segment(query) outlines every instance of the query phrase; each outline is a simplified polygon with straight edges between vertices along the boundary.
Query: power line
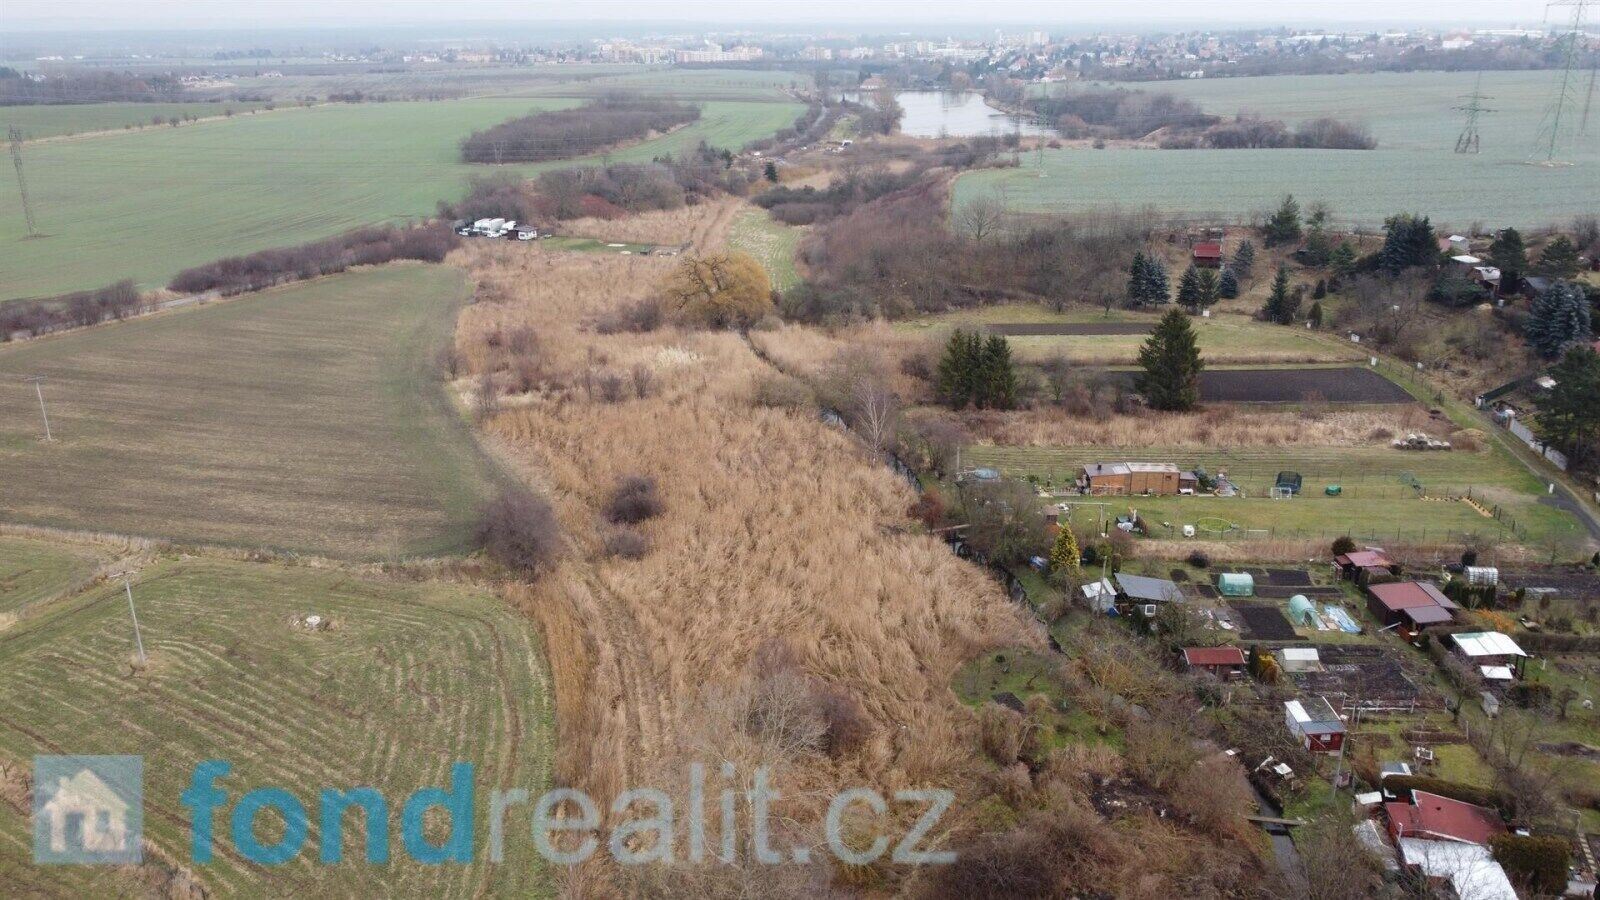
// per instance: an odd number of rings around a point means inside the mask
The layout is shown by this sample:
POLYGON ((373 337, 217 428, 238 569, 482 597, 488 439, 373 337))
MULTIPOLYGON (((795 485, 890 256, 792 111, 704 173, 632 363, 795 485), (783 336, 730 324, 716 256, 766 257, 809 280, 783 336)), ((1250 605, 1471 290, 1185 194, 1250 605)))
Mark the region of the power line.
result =
POLYGON ((1579 40, 1582 35, 1582 21, 1587 6, 1591 0, 1549 0, 1546 5, 1546 14, 1553 7, 1572 7, 1574 11, 1570 27, 1561 39, 1562 48, 1562 73, 1554 95, 1546 112, 1535 142, 1535 153, 1543 149, 1546 163, 1554 163, 1558 143, 1562 132, 1562 120, 1569 106, 1576 102, 1572 86, 1574 72, 1577 62, 1579 40))
POLYGON ((14 125, 9 128, 9 135, 11 155, 13 159, 21 202, 30 237, 37 237, 37 229, 25 181, 21 149, 23 140, 23 134, 20 128, 14 125))
POLYGON ((1495 111, 1482 105, 1482 101, 1491 98, 1481 93, 1481 84, 1482 76, 1480 72, 1474 86, 1473 92, 1463 97, 1466 103, 1453 109, 1466 112, 1466 120, 1455 146, 1455 152, 1459 154, 1475 154, 1479 152, 1480 140, 1478 129, 1478 118, 1482 113, 1495 111))

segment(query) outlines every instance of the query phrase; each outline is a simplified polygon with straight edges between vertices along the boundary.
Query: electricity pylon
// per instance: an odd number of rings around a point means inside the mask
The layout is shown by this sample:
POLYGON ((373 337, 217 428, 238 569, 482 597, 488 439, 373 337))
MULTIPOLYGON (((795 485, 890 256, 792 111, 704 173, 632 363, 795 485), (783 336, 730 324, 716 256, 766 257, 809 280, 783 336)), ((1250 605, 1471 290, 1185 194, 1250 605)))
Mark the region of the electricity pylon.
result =
POLYGON ((1576 103, 1574 88, 1574 70, 1577 65, 1579 40, 1582 36, 1582 20, 1587 7, 1592 0, 1549 0, 1546 5, 1546 13, 1552 7, 1572 7, 1574 11, 1570 27, 1558 42, 1562 52, 1562 72, 1554 95, 1546 111, 1535 142, 1535 155, 1542 150, 1546 162, 1554 162, 1558 143, 1561 135, 1563 118, 1567 117, 1568 107, 1576 103))
POLYGON ((1464 104, 1453 108, 1466 113, 1466 120, 1455 146, 1455 152, 1459 154, 1475 154, 1479 152, 1480 142, 1478 127, 1478 119, 1481 114, 1495 111, 1482 105, 1482 101, 1491 98, 1481 93, 1481 72, 1477 79, 1472 93, 1463 97, 1464 104))

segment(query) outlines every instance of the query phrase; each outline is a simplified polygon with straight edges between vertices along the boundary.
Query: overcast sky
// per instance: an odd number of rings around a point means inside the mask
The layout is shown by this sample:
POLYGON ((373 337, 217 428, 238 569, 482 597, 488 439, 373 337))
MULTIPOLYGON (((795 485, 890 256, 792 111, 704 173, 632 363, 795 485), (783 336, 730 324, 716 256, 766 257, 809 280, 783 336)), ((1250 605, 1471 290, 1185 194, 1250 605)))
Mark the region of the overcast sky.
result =
POLYGON ((1178 25, 1200 24, 1313 26, 1327 24, 1425 23, 1433 26, 1535 24, 1544 20, 1544 0, 1347 0, 1308 2, 1277 0, 1146 0, 1136 3, 1080 2, 1069 0, 625 0, 295 0, 0 0, 0 31, 81 29, 282 28, 446 22, 680 22, 688 25, 893 24, 924 28, 941 23, 1058 26, 1107 24, 1178 25))

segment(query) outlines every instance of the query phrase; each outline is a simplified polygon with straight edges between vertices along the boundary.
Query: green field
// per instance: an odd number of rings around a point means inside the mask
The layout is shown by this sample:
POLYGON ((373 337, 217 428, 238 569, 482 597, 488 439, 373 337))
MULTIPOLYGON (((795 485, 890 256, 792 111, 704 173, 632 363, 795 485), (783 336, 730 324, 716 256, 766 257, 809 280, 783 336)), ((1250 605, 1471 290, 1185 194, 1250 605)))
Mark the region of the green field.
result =
MULTIPOLYGON (((1260 447, 1202 450, 1153 447, 1016 447, 970 446, 964 451, 963 464, 996 468, 1009 477, 1033 477, 1058 486, 1070 486, 1082 464, 1104 461, 1170 462, 1185 468, 1200 466, 1213 475, 1222 470, 1244 493, 1239 497, 1085 497, 1074 511, 1074 522, 1097 522, 1102 511, 1114 516, 1133 506, 1151 523, 1196 524, 1204 517, 1239 526, 1227 539, 1329 538, 1345 534, 1377 541, 1450 541, 1471 534, 1542 548, 1551 540, 1564 545, 1582 540, 1585 533, 1572 515, 1539 503, 1542 484, 1499 450, 1421 453, 1377 447, 1260 447), (1270 500, 1269 491, 1279 471, 1297 471, 1304 479, 1302 495, 1292 500, 1270 500), (1418 499, 1414 484, 1421 484, 1428 497, 1470 494, 1488 509, 1502 508, 1505 519, 1487 518, 1465 503, 1418 499), (1341 496, 1327 497, 1323 490, 1332 483, 1342 487, 1341 496)), ((1153 536, 1168 536, 1158 527, 1153 536)), ((1078 504, 1079 497, 1061 498, 1078 504)))
POLYGON ((1480 123, 1482 152, 1472 156, 1452 151, 1463 122, 1459 97, 1472 91, 1477 73, 1400 73, 1186 80, 1138 85, 1143 89, 1172 92, 1199 101, 1207 112, 1228 116, 1243 109, 1292 121, 1326 114, 1367 123, 1380 144, 1374 151, 1277 150, 1171 151, 1115 149, 1046 151, 1043 173, 1030 162, 1017 169, 985 170, 960 177, 955 197, 956 204, 1001 187, 1016 211, 1056 212, 1099 207, 1137 208, 1147 205, 1182 216, 1231 219, 1271 208, 1285 192, 1330 204, 1335 222, 1375 227, 1394 212, 1413 211, 1431 215, 1435 224, 1462 229, 1472 224, 1538 226, 1590 212, 1600 160, 1600 131, 1591 127, 1588 137, 1566 136, 1557 157, 1576 164, 1552 169, 1525 164, 1536 152, 1535 139, 1558 72, 1483 72, 1483 92, 1494 97, 1480 123))
POLYGON ((171 103, 102 103, 98 104, 15 106, 0 107, 0 132, 14 125, 21 129, 26 140, 118 129, 133 126, 151 127, 154 117, 168 118, 192 115, 202 119, 224 116, 227 110, 240 114, 262 107, 264 102, 230 102, 213 103, 199 102, 171 103))
MULTIPOLYGON (((1333 363, 1365 358, 1353 346, 1321 338, 1302 329, 1267 324, 1246 315, 1216 312, 1209 318, 1190 318, 1207 364, 1244 364, 1333 363)), ((1140 322, 1153 327, 1162 314, 1112 310, 1109 317, 1099 310, 1077 309, 1057 314, 1034 304, 1005 304, 918 318, 896 326, 902 331, 926 333, 941 341, 951 329, 1010 324, 1082 324, 1140 322)), ((1131 335, 1014 335, 1007 338, 1018 358, 1030 362, 1064 358, 1076 364, 1118 366, 1133 365, 1148 334, 1131 335)))
POLYGON ((530 95, 597 96, 618 92, 676 96, 688 100, 782 100, 787 98, 786 90, 794 86, 809 88, 812 82, 811 75, 785 71, 727 69, 694 69, 677 67, 635 66, 630 70, 539 86, 519 92, 530 95))
MULTIPOLYGON (((162 286, 178 270, 222 257, 324 237, 365 224, 436 214, 437 201, 461 196, 467 176, 492 170, 459 162, 457 142, 473 130, 537 109, 575 105, 577 99, 500 99, 324 105, 210 123, 200 128, 154 129, 81 141, 46 142, 24 148, 29 189, 42 238, 29 240, 15 189, 0 189, 0 300, 89 288, 130 277, 146 287, 162 286)), ((661 154, 681 154, 702 140, 733 149, 790 124, 802 108, 794 102, 706 102, 701 120, 669 134, 604 156, 614 162, 646 161, 661 154)), ((575 164, 569 160, 515 167, 528 173, 575 164)))
POLYGON ((623 254, 638 254, 648 250, 653 250, 655 245, 621 242, 611 242, 593 238, 572 236, 554 236, 547 238, 540 238, 539 245, 547 249, 580 252, 614 253, 623 254))
MULTIPOLYGON (((139 573, 133 584, 149 666, 134 672, 134 647, 122 585, 114 582, 54 603, 0 637, 0 757, 24 774, 34 754, 143 754, 144 837, 165 857, 188 864, 191 835, 188 810, 179 799, 197 762, 211 758, 229 761, 234 771, 218 783, 228 794, 228 813, 248 789, 271 786, 287 789, 307 807, 312 825, 301 857, 281 866, 250 865, 236 853, 226 815, 218 815, 215 862, 190 868, 213 896, 545 896, 549 891, 543 866, 515 817, 506 822, 506 860, 498 866, 486 863, 488 795, 491 788, 525 788, 535 797, 548 788, 554 722, 536 633, 528 621, 480 590, 434 582, 397 582, 281 565, 192 558, 160 561, 139 573), (428 866, 411 861, 400 838, 399 807, 417 787, 449 785, 449 767, 457 760, 476 766, 475 863, 428 866), (319 864, 318 790, 377 787, 389 802, 392 860, 385 866, 368 865, 363 856, 361 813, 346 816, 344 864, 319 864), (331 619, 331 629, 313 632, 292 623, 309 613, 331 619)), ((33 866, 26 806, 0 799, 0 878, 12 896, 133 896, 129 873, 98 866, 33 866)), ((259 834, 270 843, 279 833, 271 812, 260 817, 259 834)))
POLYGON ((5 617, 17 614, 33 605, 53 598, 92 577, 101 560, 101 555, 91 550, 35 539, 0 537, 0 623, 4 623, 5 617))
POLYGON ((800 280, 795 263, 799 243, 804 234, 802 230, 773 220, 763 209, 742 210, 735 220, 729 238, 730 247, 751 255, 761 262, 770 275, 774 289, 784 291, 798 284, 800 280))
POLYGON ((430 554, 460 550, 490 472, 435 375, 434 354, 447 340, 467 288, 458 269, 402 264, 339 275, 198 308, 0 348, 0 484, 4 484, 4 517, 15 522, 243 545, 293 548, 335 555, 430 554), (25 374, 42 374, 56 442, 43 442, 38 403, 25 374))

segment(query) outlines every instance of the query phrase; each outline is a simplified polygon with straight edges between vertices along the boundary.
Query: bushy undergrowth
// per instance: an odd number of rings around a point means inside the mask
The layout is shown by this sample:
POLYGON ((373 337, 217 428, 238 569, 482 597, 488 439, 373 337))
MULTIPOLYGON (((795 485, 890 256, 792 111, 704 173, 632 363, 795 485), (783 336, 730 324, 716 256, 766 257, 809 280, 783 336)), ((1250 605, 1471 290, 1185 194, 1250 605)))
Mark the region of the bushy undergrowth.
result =
POLYGON ((338 273, 356 265, 374 265, 401 259, 441 262, 460 240, 447 226, 435 224, 415 228, 385 227, 364 228, 335 237, 292 247, 267 250, 243 256, 226 258, 179 272, 168 285, 171 290, 182 293, 217 291, 226 295, 261 289, 277 284, 338 273))

